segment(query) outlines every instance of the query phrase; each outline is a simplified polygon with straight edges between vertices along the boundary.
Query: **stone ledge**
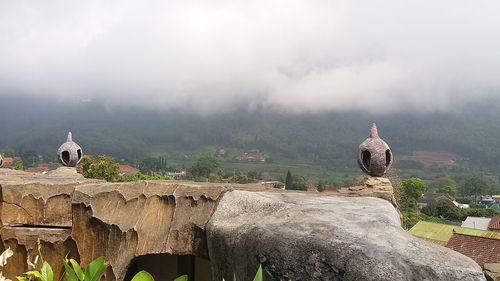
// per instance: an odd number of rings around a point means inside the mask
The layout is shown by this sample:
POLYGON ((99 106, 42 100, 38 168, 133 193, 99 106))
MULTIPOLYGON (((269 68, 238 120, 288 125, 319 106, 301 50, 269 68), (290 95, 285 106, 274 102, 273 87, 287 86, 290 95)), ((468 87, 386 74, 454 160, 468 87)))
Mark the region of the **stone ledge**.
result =
POLYGON ((250 280, 259 264, 263 265, 266 276, 271 280, 365 280, 369 281, 392 280, 440 280, 444 281, 467 280, 485 280, 480 267, 473 260, 447 248, 436 246, 411 236, 401 228, 398 213, 390 203, 379 198, 330 196, 293 192, 282 193, 252 192, 234 190, 224 194, 207 227, 207 238, 210 258, 215 267, 214 281, 223 278, 231 280, 234 272, 239 280, 250 280))

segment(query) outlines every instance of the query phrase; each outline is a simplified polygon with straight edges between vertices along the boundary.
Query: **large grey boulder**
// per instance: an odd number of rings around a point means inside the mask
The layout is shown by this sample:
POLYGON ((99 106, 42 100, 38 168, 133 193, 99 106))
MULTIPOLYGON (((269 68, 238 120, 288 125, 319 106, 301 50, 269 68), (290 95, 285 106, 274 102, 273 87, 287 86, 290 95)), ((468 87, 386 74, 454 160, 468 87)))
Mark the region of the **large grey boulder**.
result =
POLYGON ((280 193, 266 192, 231 191, 224 194, 207 226, 207 236, 209 255, 214 267, 214 280, 233 280, 233 272, 239 281, 251 280, 261 262, 267 280, 463 280, 485 280, 481 268, 471 259, 444 247, 435 245, 411 236, 401 228, 397 211, 389 202, 378 198, 360 197, 341 197, 295 192, 280 193))

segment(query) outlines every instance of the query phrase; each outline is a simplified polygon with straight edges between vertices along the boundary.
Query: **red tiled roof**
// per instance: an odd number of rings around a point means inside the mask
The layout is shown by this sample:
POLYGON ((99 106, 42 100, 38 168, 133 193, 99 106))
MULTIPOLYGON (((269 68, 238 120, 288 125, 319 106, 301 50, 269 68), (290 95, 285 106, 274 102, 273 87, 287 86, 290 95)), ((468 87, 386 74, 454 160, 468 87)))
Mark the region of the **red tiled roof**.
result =
POLYGON ((500 230, 500 214, 492 218, 488 226, 488 229, 493 230, 500 230))
POLYGON ((4 160, 4 164, 7 165, 12 165, 14 163, 14 159, 11 157, 4 157, 3 160, 4 160))
POLYGON ((482 266, 486 263, 500 263, 500 239, 489 238, 469 235, 457 233, 454 233, 446 245, 445 246, 463 254, 464 255, 469 257, 482 266))
POLYGON ((131 174, 139 172, 139 169, 136 168, 129 165, 119 165, 119 173, 124 174, 131 174))
POLYGON ((327 187, 326 185, 324 191, 329 192, 337 192, 339 191, 338 188, 334 187, 336 186, 327 185, 327 187))

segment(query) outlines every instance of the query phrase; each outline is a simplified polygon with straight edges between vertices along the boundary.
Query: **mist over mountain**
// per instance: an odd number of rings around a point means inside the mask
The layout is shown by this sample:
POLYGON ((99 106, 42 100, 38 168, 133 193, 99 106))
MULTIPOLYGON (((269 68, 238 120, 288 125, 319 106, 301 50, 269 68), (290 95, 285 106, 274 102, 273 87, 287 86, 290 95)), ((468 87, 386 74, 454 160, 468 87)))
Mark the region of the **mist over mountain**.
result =
POLYGON ((239 107, 277 111, 307 113, 338 111, 355 111, 403 113, 408 111, 426 113, 440 111, 446 112, 475 101, 492 98, 498 103, 500 63, 500 34, 498 13, 500 2, 494 1, 475 2, 446 0, 435 2, 372 1, 360 4, 352 1, 308 0, 204 1, 106 1, 91 0, 75 3, 63 1, 46 2, 5 0, 0 10, 0 96, 12 94, 64 100, 99 100, 106 104, 164 111, 181 110, 204 115, 232 112, 239 107))
POLYGON ((119 158, 125 158, 131 161, 154 155, 166 155, 178 153, 194 153, 206 146, 232 148, 244 150, 259 149, 272 157, 286 159, 290 161, 315 163, 324 165, 355 167, 355 156, 359 143, 367 137, 372 122, 377 122, 380 134, 390 145, 395 155, 411 154, 415 150, 428 150, 454 153, 475 163, 480 167, 495 168, 500 162, 500 134, 499 111, 497 105, 472 104, 452 112, 421 114, 410 113, 388 114, 373 114, 360 111, 338 112, 327 112, 311 114, 296 114, 259 110, 240 110, 236 112, 202 116, 181 111, 155 111, 133 108, 108 107, 99 102, 59 102, 49 99, 5 96, 1 98, 0 119, 0 150, 9 147, 19 151, 34 150, 41 154, 52 155, 64 140, 68 131, 72 131, 74 138, 83 148, 86 154, 106 154, 119 158))

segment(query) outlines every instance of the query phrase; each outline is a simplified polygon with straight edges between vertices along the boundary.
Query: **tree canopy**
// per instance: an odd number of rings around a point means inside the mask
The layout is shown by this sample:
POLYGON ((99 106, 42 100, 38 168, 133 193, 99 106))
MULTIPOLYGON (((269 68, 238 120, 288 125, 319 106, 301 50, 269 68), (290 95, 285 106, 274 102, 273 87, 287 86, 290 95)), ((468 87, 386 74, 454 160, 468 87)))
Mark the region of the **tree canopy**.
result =
POLYGON ((101 155, 95 158, 86 154, 82 159, 82 160, 78 169, 83 176, 87 178, 91 178, 102 179, 108 181, 119 181, 119 164, 113 159, 103 155, 101 155))
MULTIPOLYGON (((219 174, 219 165, 216 159, 212 157, 202 157, 197 160, 195 164, 188 169, 188 177, 191 179, 205 178, 208 180, 211 174, 215 173, 219 174)), ((213 174, 211 178, 216 178, 213 174)))
POLYGON ((431 186, 431 188, 440 193, 446 193, 453 197, 457 196, 457 183, 452 179, 448 177, 441 177, 437 179, 436 179, 431 186))

